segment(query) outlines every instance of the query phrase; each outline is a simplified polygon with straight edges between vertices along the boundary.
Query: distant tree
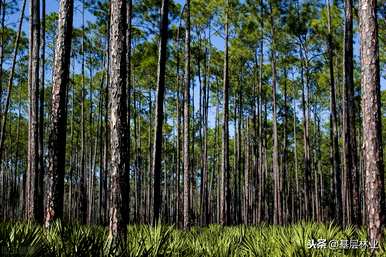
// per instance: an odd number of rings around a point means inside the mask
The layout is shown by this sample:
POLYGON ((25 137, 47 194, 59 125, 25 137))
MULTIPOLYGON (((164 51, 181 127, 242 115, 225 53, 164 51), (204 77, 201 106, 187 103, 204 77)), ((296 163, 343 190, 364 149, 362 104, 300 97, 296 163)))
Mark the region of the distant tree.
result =
POLYGON ((228 3, 226 0, 225 10, 225 20, 224 24, 225 28, 225 41, 224 60, 223 83, 223 114, 222 137, 221 178, 220 199, 220 224, 225 225, 230 222, 230 197, 229 178, 230 174, 229 169, 229 107, 229 53, 228 49, 229 37, 228 9, 229 8, 228 3))
POLYGON ((190 209, 191 207, 189 202, 190 196, 190 188, 189 184, 190 178, 190 157, 189 153, 190 149, 190 145, 189 138, 190 132, 189 128, 190 128, 189 122, 190 118, 189 112, 190 104, 190 42, 191 38, 190 33, 190 0, 186 0, 185 13, 185 19, 186 17, 185 26, 185 59, 184 90, 183 125, 183 160, 184 172, 183 179, 184 183, 183 192, 183 226, 186 230, 190 225, 190 209))

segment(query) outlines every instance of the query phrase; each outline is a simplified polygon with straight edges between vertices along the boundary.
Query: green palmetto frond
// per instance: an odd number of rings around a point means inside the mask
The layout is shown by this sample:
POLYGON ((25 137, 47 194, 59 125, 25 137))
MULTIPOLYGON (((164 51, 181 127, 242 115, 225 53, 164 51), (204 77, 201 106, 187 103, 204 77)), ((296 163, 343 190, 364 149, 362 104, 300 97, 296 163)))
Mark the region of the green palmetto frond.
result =
MULTIPOLYGON (((371 256, 371 251, 362 249, 330 249, 326 247, 322 249, 310 249, 307 244, 312 240, 324 239, 328 242, 332 240, 346 240, 355 239, 363 241, 367 238, 366 228, 360 228, 349 226, 343 229, 333 223, 321 224, 302 223, 284 226, 267 225, 249 226, 244 225, 227 227, 216 225, 211 225, 207 227, 193 227, 189 230, 179 230, 172 226, 158 224, 154 226, 142 225, 129 225, 127 233, 127 242, 112 243, 109 239, 107 228, 99 226, 75 225, 77 224, 65 225, 56 220, 48 229, 32 223, 0 223, 0 256, 11 256, 78 257, 88 256, 113 257, 121 256, 138 257, 228 257, 288 257, 371 256)), ((372 256, 385 256, 382 249, 372 256)))

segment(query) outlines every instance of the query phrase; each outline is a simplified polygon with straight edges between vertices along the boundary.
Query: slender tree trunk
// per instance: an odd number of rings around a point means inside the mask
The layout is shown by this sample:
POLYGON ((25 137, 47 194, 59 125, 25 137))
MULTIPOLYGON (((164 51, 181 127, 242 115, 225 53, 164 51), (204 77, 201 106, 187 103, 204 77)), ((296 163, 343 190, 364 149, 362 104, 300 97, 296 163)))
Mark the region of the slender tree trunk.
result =
POLYGON ((151 194, 152 190, 151 191, 153 179, 152 181, 153 176, 152 171, 152 120, 152 95, 151 90, 150 88, 148 97, 149 101, 149 105, 148 112, 149 119, 148 136, 149 134, 148 141, 148 186, 147 190, 148 204, 147 208, 148 214, 148 223, 152 223, 152 213, 150 209, 151 209, 153 199, 152 198, 151 194))
MULTIPOLYGON (((262 87, 263 71, 263 54, 264 40, 262 34, 260 39, 259 56, 259 78, 258 93, 259 97, 258 102, 258 122, 259 126, 258 135, 258 148, 259 146, 258 153, 258 192, 257 201, 258 199, 257 208, 257 223, 260 223, 262 221, 263 207, 263 159, 262 161, 263 155, 263 126, 262 111, 263 91, 262 87)), ((264 23, 262 18, 260 21, 260 32, 263 33, 264 29, 264 23)), ((264 1, 260 0, 260 15, 263 15, 263 2, 264 1)))
POLYGON ((27 206, 25 216, 29 220, 34 220, 39 221, 40 214, 38 210, 38 205, 37 200, 38 193, 37 189, 39 173, 38 166, 39 162, 38 149, 38 109, 39 87, 39 61, 40 31, 40 0, 30 0, 30 30, 29 53, 28 84, 29 106, 28 135, 28 154, 27 185, 27 197, 26 202, 27 206))
POLYGON ((189 123, 190 117, 189 113, 190 103, 190 0, 186 0, 186 22, 185 51, 185 61, 184 102, 184 126, 183 130, 184 142, 183 152, 184 172, 184 179, 183 202, 183 226, 186 230, 190 225, 190 216, 189 218, 190 210, 190 201, 189 203, 190 195, 190 160, 189 151, 190 147, 189 136, 189 123))
MULTIPOLYGON (((305 60, 303 50, 304 49, 300 48, 301 70, 301 77, 302 93, 301 100, 302 104, 303 122, 303 145, 304 151, 303 155, 304 165, 304 178, 303 182, 304 192, 304 201, 303 208, 304 218, 309 218, 311 215, 311 207, 310 209, 311 198, 309 184, 309 178, 311 170, 310 169, 309 143, 308 128, 308 105, 306 99, 305 91, 307 86, 304 82, 304 64, 305 60)), ((307 97, 308 99, 308 94, 307 97)))
MULTIPOLYGON (((281 197, 280 176, 279 171, 278 148, 277 122, 276 99, 276 61, 275 38, 275 28, 273 15, 271 12, 271 28, 272 40, 271 51, 272 85, 272 104, 273 112, 272 116, 273 130, 273 166, 274 184, 274 224, 282 225, 282 214, 281 197)), ((272 13, 272 6, 271 11, 272 13)))
MULTIPOLYGON (((127 19, 128 27, 126 33, 126 37, 127 51, 126 55, 127 71, 127 121, 128 125, 127 134, 127 140, 128 138, 127 146, 129 155, 127 156, 128 160, 127 159, 128 165, 128 171, 130 174, 130 162, 131 140, 131 131, 130 127, 131 121, 131 102, 132 80, 132 64, 131 60, 132 50, 132 25, 133 11, 132 0, 127 0, 127 19)), ((130 177, 129 175, 127 183, 128 188, 127 190, 130 194, 130 177)), ((130 206, 130 197, 127 198, 128 201, 126 205, 130 206)), ((129 214, 130 212, 130 207, 129 208, 129 214)))
POLYGON ((162 0, 161 14, 162 18, 161 17, 160 35, 161 37, 159 45, 159 57, 158 61, 157 84, 157 98, 156 103, 155 130, 154 141, 153 164, 154 185, 153 189, 154 209, 153 224, 154 226, 160 217, 161 197, 161 190, 160 186, 161 182, 161 168, 162 146, 162 131, 164 116, 163 107, 164 103, 165 89, 165 79, 167 51, 168 19, 168 0, 162 0))
POLYGON ((72 27, 73 15, 73 0, 61 0, 60 5, 58 26, 55 53, 54 74, 52 93, 52 98, 51 127, 49 141, 49 164, 48 168, 49 184, 47 198, 47 207, 45 215, 45 223, 48 227, 53 220, 63 217, 64 178, 65 164, 66 129, 67 117, 66 96, 69 79, 69 73, 71 46, 72 27))
MULTIPOLYGON (((238 94, 238 114, 236 108, 237 110, 236 97, 235 100, 235 120, 238 115, 237 123, 237 130, 236 128, 236 119, 235 122, 235 132, 237 131, 237 134, 235 133, 235 139, 237 139, 235 143, 235 150, 236 158, 234 178, 234 212, 233 217, 235 217, 234 223, 237 224, 241 221, 240 213, 240 208, 239 204, 241 200, 240 195, 240 191, 241 187, 240 183, 241 179, 241 174, 248 169, 249 172, 249 165, 245 164, 249 161, 249 155, 244 161, 243 157, 241 144, 243 144, 242 139, 242 133, 243 99, 243 79, 242 81, 243 66, 244 64, 242 60, 240 68, 238 94), (244 163, 247 167, 243 168, 244 163)), ((248 144, 245 152, 250 151, 248 144)), ((249 195, 249 186, 248 187, 248 191, 244 192, 249 195)), ((247 136, 249 132, 249 128, 247 126, 247 136)), ((251 199, 248 197, 247 205, 251 199)), ((249 212, 250 212, 250 209, 245 209, 249 212)), ((247 184, 249 185, 249 179, 247 184)), ((250 218, 250 214, 248 217, 250 218)), ((247 121, 248 124, 248 118, 247 121)))
POLYGON ((362 91, 363 135, 364 152, 366 201, 368 220, 368 235, 370 242, 378 241, 378 243, 382 242, 383 236, 385 202, 384 189, 384 167, 383 160, 381 114, 380 87, 379 56, 376 4, 376 0, 361 0, 359 4, 361 51, 361 85, 362 91))
POLYGON ((85 106, 84 108, 85 102, 85 50, 84 46, 85 42, 85 34, 84 19, 85 5, 84 0, 82 2, 82 39, 81 50, 82 54, 81 71, 82 75, 81 96, 81 101, 80 105, 81 113, 81 140, 80 159, 81 157, 80 164, 80 209, 79 209, 81 216, 80 222, 85 225, 87 221, 87 195, 86 184, 85 153, 86 149, 85 148, 85 106))
POLYGON ((203 109, 204 107, 203 114, 203 154, 203 174, 202 193, 203 191, 202 200, 202 225, 206 226, 209 222, 209 206, 208 183, 208 172, 209 168, 208 161, 208 111, 209 89, 208 74, 209 70, 208 49, 206 45, 205 52, 205 64, 204 77, 203 100, 203 109))
MULTIPOLYGON (((222 162, 217 159, 216 160, 216 170, 215 170, 217 178, 216 181, 216 223, 220 223, 220 202, 221 184, 221 180, 220 167, 221 163, 222 162)), ((216 146, 215 151, 216 156, 219 156, 219 140, 220 134, 219 109, 220 104, 219 93, 220 89, 218 89, 216 93, 216 101, 217 99, 216 108, 216 115, 215 136, 215 142, 216 146)), ((217 84, 218 88, 219 88, 218 82, 217 84)))
MULTIPOLYGON (((136 181, 136 206, 138 206, 138 209, 136 210, 137 216, 140 222, 143 222, 142 201, 142 166, 141 145, 141 137, 136 138, 136 145, 135 143, 136 151, 136 181)), ((141 122, 139 114, 136 118, 137 120, 136 124, 138 124, 138 132, 140 135, 141 131, 141 122)), ((138 105, 137 109, 141 110, 141 102, 139 102, 138 105)))
MULTIPOLYGON (((3 79, 3 72, 4 74, 3 68, 4 58, 4 54, 5 36, 4 38, 5 33, 1 33, 0 40, 1 44, 0 45, 0 100, 2 99, 3 95, 2 96, 3 91, 3 87, 2 83, 3 79)), ((0 8, 1 21, 0 23, 1 29, 3 32, 5 27, 6 5, 6 0, 0 0, 0 4, 1 10, 0 8)), ((1 110, 1 105, 0 107, 0 112, 1 110)))
MULTIPOLYGON (((73 191, 73 184, 74 170, 76 170, 76 155, 77 151, 78 150, 74 151, 74 128, 75 98, 76 90, 75 92, 75 87, 76 86, 72 85, 72 89, 71 110, 70 133, 71 153, 71 162, 69 174, 69 183, 68 204, 68 218, 69 222, 71 222, 73 218, 73 195, 72 197, 73 191)), ((72 64, 72 72, 74 69, 74 64, 72 64)))
POLYGON ((42 8, 42 12, 40 28, 40 73, 39 77, 40 81, 39 100, 39 126, 38 130, 39 134, 38 150, 39 164, 39 173, 37 185, 37 207, 39 215, 38 219, 42 224, 44 216, 44 180, 45 173, 44 162, 44 102, 45 80, 45 35, 46 23, 45 19, 46 13, 46 0, 41 0, 42 8))
POLYGON ((356 149, 357 145, 356 141, 355 118, 354 89, 353 72, 353 23, 352 4, 352 0, 345 0, 345 19, 344 42, 344 80, 343 87, 344 85, 343 104, 343 135, 344 143, 343 141, 344 153, 344 165, 347 177, 350 182, 352 192, 349 194, 352 206, 352 222, 360 226, 361 222, 360 202, 359 195, 359 184, 358 163, 358 159, 356 149))
POLYGON ((293 127, 294 147, 294 161, 295 177, 296 191, 296 195, 295 199, 296 199, 293 204, 294 205, 296 209, 295 220, 296 222, 299 218, 300 211, 299 208, 300 208, 299 201, 300 196, 299 191, 299 185, 298 170, 298 166, 297 147, 297 133, 296 126, 297 128, 296 115, 296 110, 295 93, 295 89, 293 92, 293 106, 294 110, 293 119, 293 127))
MULTIPOLYGON (((228 27, 228 15, 225 9, 225 35, 224 66, 223 93, 223 122, 222 131, 223 129, 222 138, 222 148, 221 171, 221 176, 220 199, 220 224, 225 225, 229 223, 230 209, 230 201, 229 178, 229 126, 228 122, 229 110, 229 71, 228 64, 229 60, 228 45, 229 38, 228 27)), ((227 10, 228 6, 228 5, 224 6, 227 10)))
POLYGON ((19 22, 18 29, 14 44, 14 51, 13 53, 11 69, 9 75, 7 89, 8 93, 5 102, 5 106, 4 110, 2 114, 2 119, 0 131, 0 163, 2 163, 2 159, 4 147, 6 129, 6 125, 9 107, 10 105, 11 95, 13 87, 13 81, 15 73, 17 58, 19 47, 22 28, 24 17, 26 2, 26 0, 23 0, 23 4, 21 9, 19 22))
POLYGON ((109 196, 108 191, 108 182, 109 150, 109 123, 108 119, 109 115, 109 96, 108 92, 110 83, 110 56, 109 52, 110 46, 110 21, 111 11, 109 11, 109 16, 107 20, 107 27, 108 29, 106 49, 106 57, 107 59, 105 71, 106 77, 106 84, 104 90, 104 111, 105 109, 104 116, 104 138, 103 161, 103 168, 104 172, 102 176, 103 176, 103 204, 102 202, 103 208, 103 224, 107 224, 108 212, 108 200, 109 196))
POLYGON ((289 212, 291 208, 290 200, 292 192, 289 190, 291 186, 291 180, 288 176, 288 163, 287 144, 288 140, 287 135, 288 110, 287 101, 287 67, 285 67, 284 70, 284 113, 283 136, 283 143, 282 166, 282 175, 281 173, 282 189, 281 187, 282 193, 281 197, 283 205, 282 203, 284 211, 283 224, 288 224, 289 212), (283 184, 285 180, 286 184, 283 184))
MULTIPOLYGON (((339 155, 338 134, 337 120, 336 99, 335 86, 333 64, 333 53, 332 38, 331 25, 330 8, 330 4, 329 0, 328 1, 328 34, 327 47, 329 63, 330 87, 330 115, 332 131, 329 133, 332 133, 331 140, 332 138, 331 146, 332 144, 332 158, 331 162, 334 172, 335 180, 336 210, 336 214, 338 224, 342 224, 343 220, 342 213, 341 214, 342 206, 341 182, 340 159, 339 155)), ((350 222, 348 219, 347 221, 349 224, 350 222)))
POLYGON ((181 141, 180 143, 181 138, 180 133, 181 135, 181 122, 180 113, 181 109, 180 104, 180 70, 179 72, 180 66, 180 57, 179 53, 180 47, 179 40, 180 42, 180 38, 181 18, 180 23, 177 32, 175 48, 176 48, 176 88, 177 92, 176 101, 176 128, 177 132, 176 145, 176 185, 175 192, 176 190, 175 207, 175 223, 177 227, 180 227, 180 170, 181 170, 180 166, 181 162, 180 163, 181 153, 181 141))
MULTIPOLYGON (((15 154, 15 170, 14 174, 15 178, 15 193, 13 197, 14 205, 13 210, 14 214, 13 217, 15 220, 18 216, 19 211, 17 210, 18 207, 21 212, 21 208, 22 204, 20 200, 19 202, 18 200, 22 194, 21 193, 20 186, 18 191, 17 184, 20 184, 20 173, 19 169, 20 151, 20 138, 21 118, 21 91, 19 91, 18 102, 19 100, 18 111, 17 125, 16 138, 16 144, 15 149, 16 147, 15 154)), ((23 5, 25 8, 25 4, 26 0, 24 0, 23 5)), ((24 12, 24 8, 22 8, 22 12, 24 12)))
POLYGON ((249 167, 250 150, 249 133, 249 119, 247 118, 247 125, 245 140, 245 145, 246 143, 245 150, 245 162, 244 183, 244 224, 249 225, 250 223, 250 213, 251 209, 249 204, 250 202, 249 194, 250 188, 249 189, 250 180, 250 176, 251 176, 249 172, 250 168, 249 167))
POLYGON ((88 178, 88 182, 87 187, 88 185, 87 200, 87 208, 86 223, 91 225, 92 219, 92 213, 94 202, 94 180, 95 176, 94 163, 94 159, 95 161, 94 155, 95 151, 94 151, 93 147, 95 147, 95 143, 96 139, 93 136, 94 131, 93 120, 93 79, 92 64, 89 67, 89 104, 89 139, 88 137, 89 145, 89 171, 87 176, 88 178))

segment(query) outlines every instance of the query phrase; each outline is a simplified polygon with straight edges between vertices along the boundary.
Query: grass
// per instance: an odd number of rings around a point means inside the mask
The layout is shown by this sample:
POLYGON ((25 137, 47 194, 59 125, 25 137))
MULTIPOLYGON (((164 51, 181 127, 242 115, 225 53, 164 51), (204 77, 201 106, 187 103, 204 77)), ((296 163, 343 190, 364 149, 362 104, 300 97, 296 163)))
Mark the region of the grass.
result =
POLYGON ((108 232, 106 228, 98 226, 62 225, 58 221, 49 229, 45 229, 40 226, 27 223, 0 223, 0 256, 42 256, 53 257, 112 256, 149 257, 153 256, 190 257, 212 256, 217 257, 250 256, 284 257, 323 256, 386 256, 381 248, 377 254, 371 255, 370 249, 343 249, 339 246, 332 250, 327 246, 323 249, 309 249, 309 242, 325 239, 327 243, 336 240, 343 243, 351 240, 366 241, 366 230, 349 227, 343 230, 332 224, 318 224, 304 223, 288 226, 271 226, 273 225, 223 227, 219 225, 211 225, 205 228, 194 227, 187 231, 178 230, 171 226, 158 225, 154 227, 143 225, 133 225, 128 227, 128 237, 127 242, 121 244, 119 248, 113 249, 108 239, 108 232))

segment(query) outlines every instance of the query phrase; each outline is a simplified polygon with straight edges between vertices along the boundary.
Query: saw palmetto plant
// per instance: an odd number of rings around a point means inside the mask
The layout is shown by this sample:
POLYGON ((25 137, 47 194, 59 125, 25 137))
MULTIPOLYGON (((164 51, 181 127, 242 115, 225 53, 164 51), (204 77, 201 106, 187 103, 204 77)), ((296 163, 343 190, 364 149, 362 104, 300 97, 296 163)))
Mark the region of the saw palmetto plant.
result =
MULTIPOLYGON (((369 249, 344 249, 339 246, 333 248, 327 244, 312 248, 311 243, 320 240, 343 242, 348 242, 353 239, 366 241, 366 230, 350 226, 344 229, 332 224, 319 224, 303 223, 286 226, 272 226, 268 225, 254 226, 237 226, 223 227, 219 225, 212 225, 208 227, 194 227, 189 230, 178 230, 174 226, 160 225, 153 226, 143 225, 136 225, 128 226, 126 242, 121 242, 116 248, 109 244, 108 231, 105 227, 98 226, 64 225, 56 221, 49 229, 29 223, 1 223, 0 228, 0 247, 2 256, 38 256, 57 257, 72 256, 76 257, 85 256, 119 256, 142 257, 168 256, 173 257, 198 257, 202 256, 215 257, 234 257, 241 256, 256 257, 265 256, 269 257, 360 256, 371 256, 369 249)), ((383 252, 379 251, 378 256, 384 256, 383 252)))

